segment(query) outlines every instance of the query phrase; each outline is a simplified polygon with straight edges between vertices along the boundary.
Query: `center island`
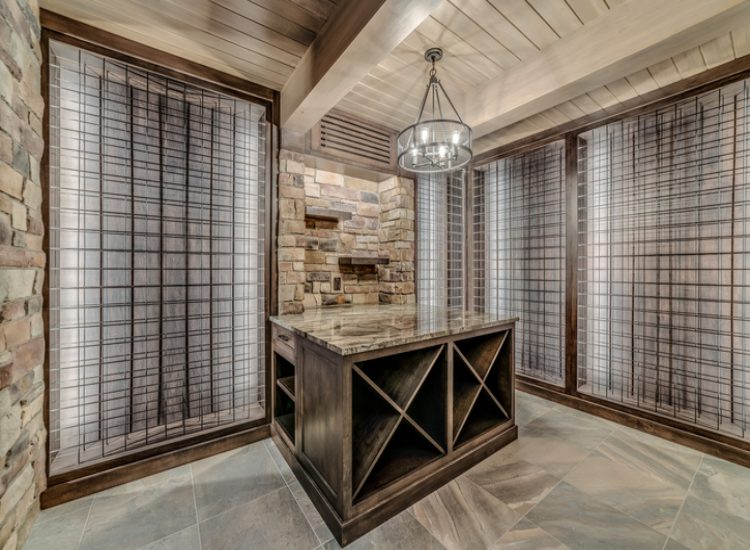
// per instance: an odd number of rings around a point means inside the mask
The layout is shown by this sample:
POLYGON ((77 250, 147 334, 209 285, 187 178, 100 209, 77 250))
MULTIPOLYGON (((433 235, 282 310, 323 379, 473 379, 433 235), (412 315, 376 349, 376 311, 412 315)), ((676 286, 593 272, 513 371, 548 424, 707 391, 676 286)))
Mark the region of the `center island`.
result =
POLYGON ((302 313, 272 317, 272 433, 279 448, 340 544, 347 544, 404 509, 517 438, 514 407, 514 331, 516 318, 500 318, 489 314, 420 305, 357 305, 314 309, 302 313))

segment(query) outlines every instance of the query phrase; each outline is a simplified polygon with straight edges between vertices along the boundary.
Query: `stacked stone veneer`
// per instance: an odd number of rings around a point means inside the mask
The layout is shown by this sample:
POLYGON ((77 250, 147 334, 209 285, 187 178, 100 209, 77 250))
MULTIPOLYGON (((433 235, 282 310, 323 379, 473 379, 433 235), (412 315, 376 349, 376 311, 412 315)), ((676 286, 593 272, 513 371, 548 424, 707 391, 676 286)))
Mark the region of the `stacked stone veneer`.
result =
POLYGON ((43 225, 41 211, 40 163, 43 151, 42 127, 43 101, 40 92, 40 69, 42 63, 37 0, 2 0, 0 4, 0 549, 8 550, 20 549, 27 536, 39 506, 39 495, 45 485, 45 430, 43 422, 44 381, 44 329, 42 313, 42 288, 44 277, 45 256, 42 250, 43 225))
POLYGON ((301 154, 282 150, 280 154, 278 263, 279 285, 279 308, 282 313, 300 312, 307 308, 344 304, 406 303, 414 302, 414 191, 412 179, 394 177, 378 182, 315 169, 313 159, 301 154), (305 206, 319 207, 351 213, 351 219, 334 222, 305 218, 305 206), (351 267, 338 265, 340 256, 377 256, 390 258, 388 265, 351 267))

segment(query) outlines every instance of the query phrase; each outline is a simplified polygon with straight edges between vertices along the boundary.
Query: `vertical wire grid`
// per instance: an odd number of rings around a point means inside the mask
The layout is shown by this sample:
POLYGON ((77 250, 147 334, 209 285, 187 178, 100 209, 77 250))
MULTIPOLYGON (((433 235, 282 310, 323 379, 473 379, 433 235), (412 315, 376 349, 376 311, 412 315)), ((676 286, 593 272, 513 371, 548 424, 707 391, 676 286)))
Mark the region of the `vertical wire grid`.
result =
POLYGON ((475 171, 472 202, 473 234, 473 307, 499 315, 519 317, 516 338, 516 368, 519 373, 555 384, 564 384, 565 233, 565 194, 564 143, 557 142, 529 152, 492 162, 475 171))
POLYGON ((50 285, 50 449, 53 474, 208 429, 264 417, 264 268, 265 152, 263 107, 234 99, 57 42, 50 41, 50 188, 49 199, 50 285))
POLYGON ((748 238, 748 81, 741 81, 639 116, 599 127, 579 136, 578 231, 578 363, 579 391, 675 418, 736 437, 747 437, 749 305, 747 296, 748 238))

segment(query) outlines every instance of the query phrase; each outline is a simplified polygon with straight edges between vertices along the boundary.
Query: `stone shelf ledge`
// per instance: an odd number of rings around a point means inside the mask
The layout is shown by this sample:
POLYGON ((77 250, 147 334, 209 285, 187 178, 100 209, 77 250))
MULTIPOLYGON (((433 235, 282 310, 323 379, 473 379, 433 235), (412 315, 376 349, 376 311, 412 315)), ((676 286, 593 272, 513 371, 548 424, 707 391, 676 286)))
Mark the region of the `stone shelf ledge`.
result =
POLYGON ((339 256, 339 265, 350 266, 384 265, 388 264, 390 260, 388 257, 369 256, 339 256))
POLYGON ((306 206, 305 209, 305 217, 309 219, 336 222, 348 220, 352 219, 353 214, 350 212, 319 207, 306 206))

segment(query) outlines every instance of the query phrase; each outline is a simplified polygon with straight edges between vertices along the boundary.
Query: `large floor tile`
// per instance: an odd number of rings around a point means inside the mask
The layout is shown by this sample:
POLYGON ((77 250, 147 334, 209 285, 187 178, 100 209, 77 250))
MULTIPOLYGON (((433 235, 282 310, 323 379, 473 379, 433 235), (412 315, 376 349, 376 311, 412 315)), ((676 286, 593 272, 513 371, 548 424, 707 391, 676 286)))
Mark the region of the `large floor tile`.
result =
POLYGON ((546 437, 551 436, 572 442, 587 450, 592 450, 601 443, 616 429, 615 425, 602 419, 564 407, 559 407, 535 419, 518 432, 524 437, 546 437))
POLYGON ((199 522, 223 512, 233 507, 250 501, 285 486, 284 479, 262 442, 258 442, 251 445, 192 463, 192 469, 195 488, 195 496, 199 522))
POLYGON ((186 528, 196 523, 196 512, 194 504, 192 482, 189 466, 183 466, 111 489, 97 494, 92 503, 80 549, 105 550, 126 550, 132 548, 138 548, 186 528))
POLYGON ((526 519, 521 519, 512 529, 502 536, 500 540, 491 547, 491 550, 568 550, 568 547, 553 537, 541 528, 530 521, 526 519))
POLYGON ((666 540, 666 536, 650 528, 627 515, 591 497, 563 481, 526 515, 528 519, 567 546, 578 549, 617 549, 660 550, 666 540))
POLYGON ((552 410, 556 407, 555 403, 548 401, 527 393, 516 392, 516 424, 519 426, 525 426, 535 419, 552 410))
POLYGON ((24 548, 28 550, 74 550, 78 549, 84 530, 93 498, 89 497, 66 503, 48 510, 41 511, 34 525, 24 548))
MULTIPOLYGON (((442 550, 444 547, 408 512, 403 512, 345 547, 348 550, 399 550, 407 547, 411 550, 442 550)), ((340 550, 341 546, 333 539, 322 546, 326 550, 340 550)))
POLYGON ((750 522, 740 517, 726 513, 710 504, 700 500, 691 494, 686 500, 676 521, 671 537, 675 540, 691 550, 712 550, 716 549, 729 550, 745 550, 750 547, 750 522))
POLYGON ((449 549, 461 549, 465 550, 484 549, 493 543, 516 522, 518 515, 505 504, 466 478, 461 477, 444 486, 412 506, 411 511, 420 523, 444 546, 449 549))
POLYGON ((717 458, 705 456, 697 472, 691 490, 691 495, 714 506, 724 512, 750 520, 750 469, 717 458))
POLYGON ((518 440, 505 447, 493 455, 492 461, 497 464, 503 463, 510 464, 525 461, 540 467, 553 476, 561 479, 569 470, 588 456, 592 451, 575 442, 557 437, 551 434, 545 436, 524 434, 519 436, 518 440))
POLYGON ((288 550, 312 550, 320 544, 294 499, 288 488, 284 487, 244 504, 234 507, 223 513, 199 523, 202 550, 288 550))
POLYGON ((503 502, 518 515, 523 515, 538 502, 558 483, 559 479, 553 476, 540 467, 523 460, 515 462, 495 461, 493 455, 467 472, 464 476, 503 502))
POLYGON ((623 428, 610 435, 598 449, 602 454, 615 461, 629 466, 643 473, 677 486, 688 488, 701 461, 702 454, 697 451, 688 448, 648 434, 627 428, 623 428))
POLYGON ((591 455, 571 470, 563 480, 583 492, 635 518, 645 524, 667 535, 670 531, 674 520, 684 500, 686 489, 671 484, 611 459, 595 450, 591 455))

